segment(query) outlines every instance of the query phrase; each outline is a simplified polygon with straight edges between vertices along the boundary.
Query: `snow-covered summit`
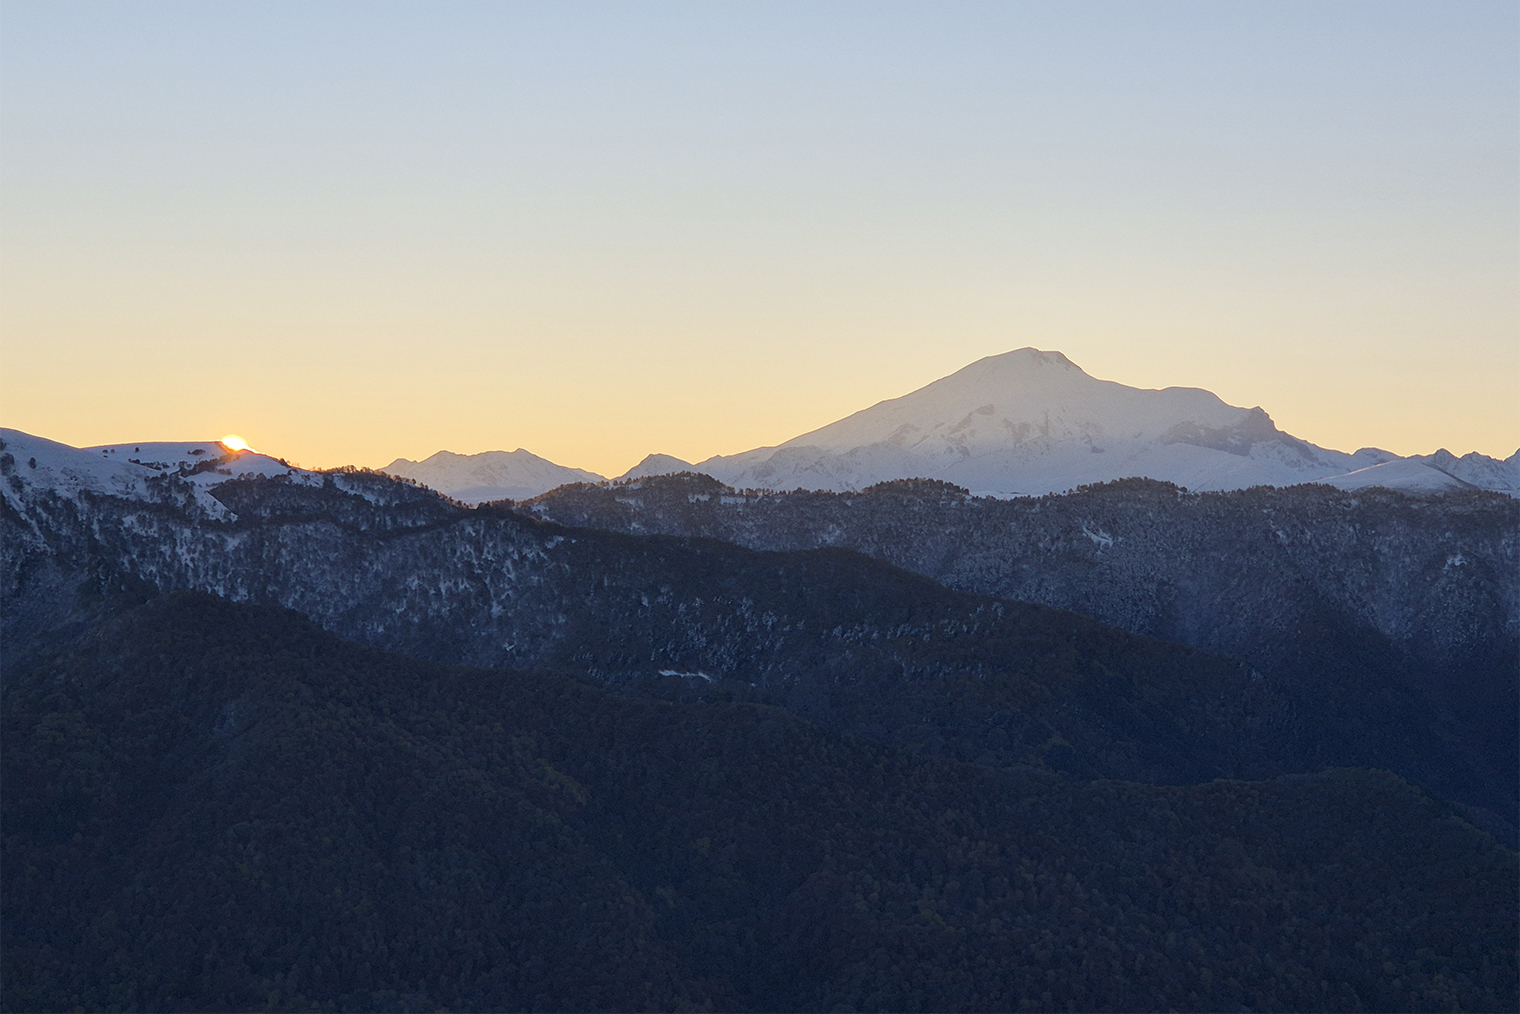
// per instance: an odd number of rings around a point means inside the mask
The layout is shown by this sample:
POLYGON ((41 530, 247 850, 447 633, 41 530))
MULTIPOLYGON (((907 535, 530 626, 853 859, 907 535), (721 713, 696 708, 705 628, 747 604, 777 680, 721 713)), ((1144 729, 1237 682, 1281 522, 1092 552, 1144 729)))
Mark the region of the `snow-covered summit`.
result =
POLYGON ((912 452, 955 460, 1016 444, 1080 443, 1087 449, 1122 440, 1159 439, 1169 442, 1188 441, 1187 426, 1200 432, 1245 428, 1272 430, 1264 412, 1232 408, 1207 391, 1186 387, 1151 392, 1093 378, 1060 353, 1025 348, 983 359, 903 397, 885 401, 829 425, 786 441, 781 447, 813 446, 837 453, 876 443, 888 443, 912 452))
POLYGON ((412 479, 462 502, 475 503, 503 499, 527 499, 567 483, 603 481, 604 477, 594 472, 559 465, 519 447, 513 452, 491 451, 468 455, 442 450, 421 461, 398 458, 381 470, 388 474, 412 479))
POLYGON ((0 491, 14 505, 33 492, 44 491, 74 499, 84 492, 157 502, 179 491, 191 497, 210 517, 228 517, 227 509, 208 492, 212 487, 232 479, 253 475, 282 476, 298 482, 321 483, 320 475, 250 450, 235 450, 217 441, 145 442, 78 448, 13 429, 0 427, 0 468, 5 474, 0 491))
POLYGON ((1520 449, 1506 459, 1500 460, 1474 452, 1459 457, 1443 448, 1430 455, 1417 456, 1419 460, 1457 479, 1485 489, 1508 492, 1520 497, 1520 449))
POLYGON ((895 478, 922 477, 946 480, 982 493, 1041 494, 1118 478, 1144 476, 1203 490, 1300 483, 1351 471, 1395 457, 1370 448, 1353 454, 1322 448, 1281 432, 1263 409, 1232 407, 1207 390, 1178 387, 1150 391, 1094 378, 1059 352, 1025 348, 981 360, 909 394, 883 402, 773 447, 711 458, 692 467, 739 487, 855 489, 895 478))

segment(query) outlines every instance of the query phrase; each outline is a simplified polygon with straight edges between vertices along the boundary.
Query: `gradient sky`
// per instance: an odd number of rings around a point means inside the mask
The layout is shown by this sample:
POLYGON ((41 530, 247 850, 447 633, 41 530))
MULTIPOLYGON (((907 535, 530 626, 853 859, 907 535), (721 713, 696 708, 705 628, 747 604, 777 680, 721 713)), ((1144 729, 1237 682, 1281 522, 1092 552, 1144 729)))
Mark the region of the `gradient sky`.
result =
POLYGON ((780 441, 936 379, 980 357, 1027 345, 1062 351, 1094 376, 1143 387, 1204 386, 1234 405, 1263 406, 1286 431, 1329 447, 1511 454, 1520 444, 1520 5, 1505 3, 936 3, 932 4, 66 3, 0 5, 0 422, 74 444, 241 435, 254 445, 313 467, 522 446, 559 462, 616 475, 653 450, 693 460, 780 441))

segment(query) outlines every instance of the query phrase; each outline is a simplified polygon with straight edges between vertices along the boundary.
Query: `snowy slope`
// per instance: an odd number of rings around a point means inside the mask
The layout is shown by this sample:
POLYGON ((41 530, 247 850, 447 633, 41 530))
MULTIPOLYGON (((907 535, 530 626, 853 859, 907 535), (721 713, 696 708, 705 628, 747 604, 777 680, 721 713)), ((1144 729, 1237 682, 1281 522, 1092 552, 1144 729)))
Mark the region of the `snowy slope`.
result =
POLYGON ((1335 476, 1324 478, 1316 481, 1348 491, 1374 487, 1380 487, 1413 493, 1450 492, 1477 489, 1476 485, 1457 478, 1416 458, 1406 458, 1387 462, 1335 476))
POLYGON ((1483 489, 1520 497, 1520 450, 1504 461, 1473 452, 1459 458, 1443 448, 1429 455, 1419 455, 1316 480, 1346 490, 1359 489, 1376 486, 1412 493, 1450 492, 1462 490, 1483 489))
POLYGON ((1352 454, 1322 448, 1280 432, 1262 409, 1231 407, 1210 392, 1189 388, 1143 390, 1091 377, 1060 353, 1027 348, 986 358, 908 395, 881 403, 777 446, 711 458, 692 467, 737 487, 852 490, 890 479, 919 476, 947 480, 981 493, 1038 494, 1063 491, 1084 484, 1135 476, 1171 481, 1195 490, 1294 484, 1342 474, 1397 457, 1387 452, 1367 448, 1352 454))
POLYGON ((560 465, 520 448, 512 452, 492 451, 469 455, 440 451, 421 461, 398 458, 381 470, 391 475, 407 477, 462 502, 475 503, 501 499, 527 499, 567 483, 603 481, 604 477, 596 473, 560 465))
POLYGON ((1426 463, 1455 478, 1485 489, 1507 492, 1520 497, 1520 449, 1507 459, 1501 460, 1474 452, 1458 457, 1443 448, 1430 455, 1418 457, 1426 463))
POLYGON ((169 442, 107 445, 82 449, 8 428, 0 428, 0 463, 5 463, 6 478, 0 489, 13 506, 32 493, 49 492, 68 498, 77 498, 83 493, 103 494, 154 502, 171 499, 178 494, 189 495, 209 517, 223 518, 231 515, 208 491, 223 482, 248 475, 283 476, 295 482, 321 484, 320 474, 293 467, 269 456, 246 450, 234 451, 215 441, 169 442))

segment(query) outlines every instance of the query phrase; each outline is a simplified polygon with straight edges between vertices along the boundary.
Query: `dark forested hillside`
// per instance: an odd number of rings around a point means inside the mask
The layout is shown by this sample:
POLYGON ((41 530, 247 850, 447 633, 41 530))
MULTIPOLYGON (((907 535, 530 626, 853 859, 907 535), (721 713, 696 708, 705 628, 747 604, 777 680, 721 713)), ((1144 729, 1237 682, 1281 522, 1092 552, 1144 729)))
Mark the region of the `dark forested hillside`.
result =
MULTIPOLYGON (((1494 493, 1414 497, 1378 489, 1347 493, 1320 485, 1193 495, 1167 483, 1129 479, 1058 496, 1004 500, 974 497, 944 482, 905 479, 855 493, 735 491, 704 475, 684 474, 614 484, 565 486, 517 508, 534 516, 614 531, 708 537, 769 551, 832 547, 853 549, 962 590, 1072 610, 1120 628, 1245 659, 1306 711, 1330 717, 1357 736, 1368 726, 1397 725, 1412 750, 1439 743, 1491 762, 1506 803, 1496 807, 1513 834, 1520 731, 1520 500, 1494 493)), ((1438 790, 1477 802, 1479 797, 1451 782, 1438 790)))
POLYGON ((621 531, 717 538, 762 550, 848 547, 963 590, 1072 609, 1116 626, 1272 665, 1296 655, 1285 633, 1330 620, 1348 632, 1380 635, 1397 651, 1436 669, 1488 660, 1520 642, 1520 500, 1491 492, 1418 498, 1378 489, 1348 493, 1318 485, 1192 494, 1166 483, 1135 479, 1089 487, 1067 495, 1007 500, 976 498, 943 482, 904 479, 855 493, 743 493, 691 473, 616 484, 565 486, 520 506, 523 511, 565 524, 621 531))
POLYGON ((501 509, 466 509, 380 476, 337 473, 315 486, 264 479, 228 481, 213 490, 234 517, 206 519, 186 506, 104 497, 72 500, 30 493, 22 514, 5 504, 3 650, 13 660, 91 615, 91 603, 113 587, 206 591, 234 600, 291 607, 343 637, 424 659, 490 666, 557 666, 603 682, 681 699, 736 699, 777 705, 841 731, 975 762, 1036 764, 1083 775, 1171 783, 1310 772, 1334 765, 1387 768, 1438 795, 1468 805, 1472 818, 1508 838, 1520 820, 1515 755, 1494 750, 1423 692, 1402 679, 1393 653, 1324 653, 1290 673, 1272 672, 1103 626, 1076 614, 961 592, 852 551, 834 548, 762 553, 717 540, 569 529, 501 509))
MULTIPOLYGON (((1419 588, 1380 612, 1425 631, 1451 612, 1467 627, 1432 634, 1426 654, 1345 609, 1306 574, 1280 601, 1278 648, 1235 659, 1113 627, 1074 612, 977 593, 838 545, 766 552, 714 538, 567 527, 500 505, 470 509, 376 474, 231 479, 196 493, 175 475, 133 496, 10 480, 0 513, 1 1003, 7 1009, 1512 1009, 1516 1003, 1516 756, 1500 750, 1514 707, 1493 704, 1505 675, 1506 545, 1488 500, 1451 525, 1450 567, 1433 573, 1418 511, 1403 516, 1419 588), (1466 658, 1466 713, 1418 661, 1466 658), (1446 603, 1410 613, 1434 580, 1446 603), (1482 642, 1496 655, 1452 652, 1482 642)), ((996 531, 954 527, 967 499, 951 488, 910 483, 875 492, 902 545, 944 537, 990 567, 1000 559, 996 531)), ((1243 629, 1266 630, 1249 587, 1288 588, 1276 551, 1218 535, 1217 553, 1183 554, 1243 629), (1221 592, 1229 560, 1251 564, 1221 592)), ((1081 563, 1067 542, 1041 562, 1050 586, 1135 588, 1142 566, 1109 567, 1122 537, 1089 517, 1082 539, 1104 555, 1081 563)), ((1121 514, 1170 497, 1226 534, 1251 511, 1143 485, 1114 499, 1121 514)), ((1375 545, 1361 573, 1355 552, 1338 558, 1376 601, 1390 583, 1375 545)), ((1338 545, 1319 521, 1302 526, 1303 541, 1338 545)), ((1064 526, 1085 509, 1076 498, 1049 508, 1064 526)), ((665 484, 672 503, 703 504, 700 491, 665 484)), ((715 489, 719 508, 751 503, 715 489)))
POLYGON ((547 670, 475 669, 423 662, 342 642, 292 613, 194 595, 151 596, 137 606, 106 598, 70 636, 7 672, 3 704, 3 994, 5 1010, 199 1009, 1270 1010, 1508 1010, 1516 1008, 1517 855, 1396 776, 1367 770, 1168 787, 1080 777, 1023 765, 971 764, 832 730, 763 704, 635 697, 547 670))

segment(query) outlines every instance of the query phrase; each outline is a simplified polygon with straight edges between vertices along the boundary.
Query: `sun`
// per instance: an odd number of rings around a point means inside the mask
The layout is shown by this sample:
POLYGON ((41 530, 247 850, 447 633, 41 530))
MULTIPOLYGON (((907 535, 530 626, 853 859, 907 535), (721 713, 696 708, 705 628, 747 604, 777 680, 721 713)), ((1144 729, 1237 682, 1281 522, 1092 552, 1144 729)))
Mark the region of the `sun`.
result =
POLYGON ((226 435, 219 442, 226 448, 231 451, 254 451, 241 437, 233 435, 226 435))

